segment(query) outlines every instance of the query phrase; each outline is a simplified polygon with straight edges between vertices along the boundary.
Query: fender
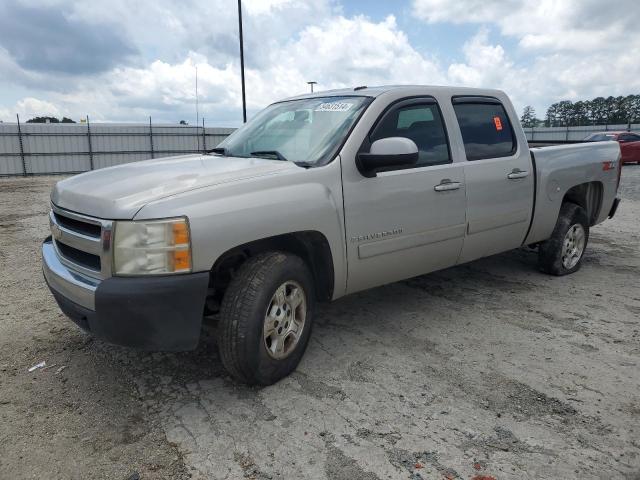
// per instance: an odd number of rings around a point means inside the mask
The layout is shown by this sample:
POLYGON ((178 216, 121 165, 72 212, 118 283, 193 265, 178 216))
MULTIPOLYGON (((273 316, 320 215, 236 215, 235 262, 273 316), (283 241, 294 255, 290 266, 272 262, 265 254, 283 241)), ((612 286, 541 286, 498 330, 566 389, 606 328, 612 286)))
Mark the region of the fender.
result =
POLYGON ((340 171, 340 157, 326 166, 310 169, 299 167, 288 169, 279 174, 194 190, 146 204, 136 215, 134 220, 149 219, 176 216, 187 216, 190 222, 194 272, 209 271, 221 255, 237 246, 271 237, 302 231, 318 231, 328 240, 333 260, 334 282, 334 298, 342 296, 346 289, 346 255, 340 171))
MULTIPOLYGON (((620 156, 618 142, 598 142, 531 149, 536 161, 536 200, 534 208, 535 214, 525 244, 532 244, 549 238, 555 226, 563 201, 578 186, 592 183, 597 187, 588 191, 598 191, 599 198, 594 212, 590 212, 594 225, 602 222, 606 219, 616 194, 617 186, 617 170, 603 170, 603 163, 620 156), (604 204, 608 208, 600 208, 604 204)), ((595 203, 587 199, 586 209, 595 203)))

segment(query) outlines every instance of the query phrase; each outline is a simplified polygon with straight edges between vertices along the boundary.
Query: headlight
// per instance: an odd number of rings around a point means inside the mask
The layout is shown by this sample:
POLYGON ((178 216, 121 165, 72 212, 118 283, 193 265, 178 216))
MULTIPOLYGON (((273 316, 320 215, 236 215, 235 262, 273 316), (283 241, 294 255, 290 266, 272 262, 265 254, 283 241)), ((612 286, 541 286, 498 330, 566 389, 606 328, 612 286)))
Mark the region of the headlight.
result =
POLYGON ((191 272, 191 251, 189 226, 185 217, 150 221, 117 221, 115 225, 114 252, 114 274, 119 275, 155 275, 191 272))

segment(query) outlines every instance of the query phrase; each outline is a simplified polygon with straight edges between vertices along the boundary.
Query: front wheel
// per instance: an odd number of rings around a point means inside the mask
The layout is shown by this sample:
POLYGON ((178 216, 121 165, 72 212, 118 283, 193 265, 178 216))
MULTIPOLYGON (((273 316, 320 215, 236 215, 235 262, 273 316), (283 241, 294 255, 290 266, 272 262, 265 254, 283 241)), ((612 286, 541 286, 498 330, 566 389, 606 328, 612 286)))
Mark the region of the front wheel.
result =
POLYGON ((314 302, 312 277, 304 261, 295 255, 278 252, 268 252, 251 258, 243 264, 226 291, 221 305, 218 341, 222 362, 226 369, 235 379, 248 384, 271 385, 292 372, 297 366, 306 348, 311 331, 314 302))
POLYGON ((558 220, 551 237, 539 245, 538 263, 541 270, 546 273, 559 276, 573 273, 579 269, 587 245, 589 234, 589 224, 587 214, 583 208, 573 203, 564 203, 561 208, 558 220))

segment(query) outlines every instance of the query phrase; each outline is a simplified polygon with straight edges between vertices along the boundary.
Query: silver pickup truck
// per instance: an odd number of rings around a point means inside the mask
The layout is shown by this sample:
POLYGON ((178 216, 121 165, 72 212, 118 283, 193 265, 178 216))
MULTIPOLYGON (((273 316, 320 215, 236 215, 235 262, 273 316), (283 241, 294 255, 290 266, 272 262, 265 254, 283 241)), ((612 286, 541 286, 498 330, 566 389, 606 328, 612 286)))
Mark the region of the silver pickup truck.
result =
POLYGON ((591 227, 613 216, 620 200, 615 197, 620 179, 620 151, 616 141, 530 149, 511 103, 503 91, 416 85, 335 90, 291 98, 268 106, 209 153, 138 162, 81 174, 58 182, 51 195, 51 236, 42 243, 44 277, 64 313, 91 334, 113 343, 149 349, 182 350, 196 348, 204 317, 215 320, 221 360, 232 377, 250 384, 272 384, 289 373, 298 365, 310 337, 315 302, 333 300, 354 292, 460 264, 523 246, 537 246, 540 270, 553 275, 571 274, 579 268, 591 227))

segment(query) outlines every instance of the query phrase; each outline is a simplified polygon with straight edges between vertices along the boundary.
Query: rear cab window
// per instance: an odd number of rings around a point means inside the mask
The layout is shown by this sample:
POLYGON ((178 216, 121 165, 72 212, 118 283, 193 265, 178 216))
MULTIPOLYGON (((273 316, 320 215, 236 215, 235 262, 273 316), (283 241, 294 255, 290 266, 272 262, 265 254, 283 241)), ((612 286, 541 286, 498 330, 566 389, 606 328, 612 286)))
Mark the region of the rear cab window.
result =
POLYGON ((404 137, 412 140, 418 148, 419 156, 418 162, 409 168, 416 168, 451 163, 451 159, 447 135, 440 110, 435 100, 427 99, 412 99, 410 100, 402 100, 394 105, 382 115, 369 137, 371 143, 382 138, 395 137, 404 137))
POLYGON ((513 155, 517 149, 517 145, 512 125, 504 107, 499 100, 488 97, 454 97, 452 101, 456 117, 462 134, 467 160, 472 161, 494 158, 507 157, 513 155))

